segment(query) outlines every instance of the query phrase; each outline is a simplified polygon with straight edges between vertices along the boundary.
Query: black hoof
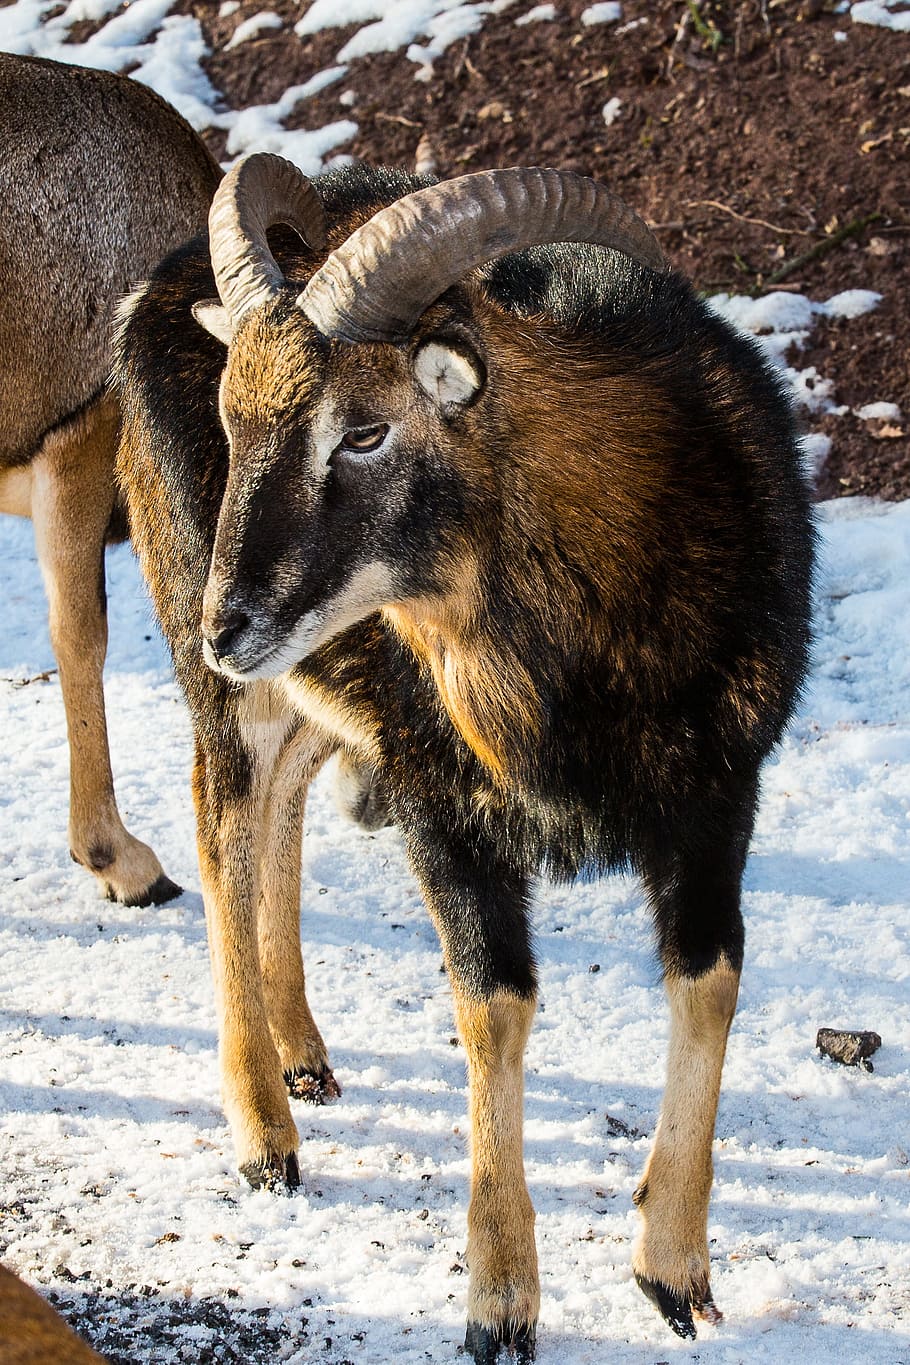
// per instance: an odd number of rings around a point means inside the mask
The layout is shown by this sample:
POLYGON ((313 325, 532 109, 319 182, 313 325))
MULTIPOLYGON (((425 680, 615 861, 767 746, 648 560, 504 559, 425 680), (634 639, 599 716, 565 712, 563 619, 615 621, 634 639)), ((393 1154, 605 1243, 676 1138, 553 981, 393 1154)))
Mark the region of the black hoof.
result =
MULTIPOLYGON (((151 904, 162 904, 182 894, 182 888, 162 873, 151 885, 142 892, 121 902, 129 906, 145 907, 151 904)), ((111 901, 117 901, 118 897, 113 887, 108 885, 106 889, 106 898, 111 901)))
POLYGON ((476 1322, 469 1322, 466 1329, 465 1348, 472 1356, 476 1365, 496 1365, 501 1349, 518 1365, 531 1365, 535 1358, 536 1348, 536 1324, 514 1327, 487 1328, 476 1322))
POLYGON ((183 888, 162 873, 150 887, 148 893, 152 904, 163 904, 181 895, 183 888))
POLYGON ((241 1174, 253 1189, 264 1189, 271 1192, 291 1191, 299 1188, 301 1181, 298 1159, 296 1153, 290 1153, 287 1157, 273 1156, 262 1162, 247 1162, 240 1167, 241 1174))
MULTIPOLYGON (((644 1294, 654 1305, 674 1332, 679 1336, 686 1339, 696 1339, 697 1333, 693 1318, 693 1305, 690 1299, 676 1293, 658 1281, 650 1280, 636 1273, 636 1282, 644 1294)), ((711 1302, 709 1294, 705 1299, 705 1303, 711 1302)))
POLYGON ((283 1073, 289 1095, 315 1105, 322 1105, 338 1099, 342 1093, 341 1088, 330 1068, 326 1067, 318 1073, 300 1069, 283 1073))

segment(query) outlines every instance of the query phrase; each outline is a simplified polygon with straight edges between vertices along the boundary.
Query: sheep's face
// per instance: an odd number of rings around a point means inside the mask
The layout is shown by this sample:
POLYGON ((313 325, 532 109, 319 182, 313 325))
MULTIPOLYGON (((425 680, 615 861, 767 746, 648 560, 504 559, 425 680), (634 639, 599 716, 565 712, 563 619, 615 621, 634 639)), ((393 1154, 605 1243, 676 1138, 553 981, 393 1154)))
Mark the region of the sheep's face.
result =
POLYGON ((465 532, 491 491, 477 464, 479 410, 484 406, 485 368, 477 343, 464 323, 436 309, 431 324, 403 346, 328 343, 298 310, 270 304, 242 323, 230 345, 220 393, 221 418, 230 443, 229 476, 221 508, 202 621, 203 650, 209 666, 240 680, 277 676, 344 629, 384 606, 445 595, 454 565, 462 561, 465 532))

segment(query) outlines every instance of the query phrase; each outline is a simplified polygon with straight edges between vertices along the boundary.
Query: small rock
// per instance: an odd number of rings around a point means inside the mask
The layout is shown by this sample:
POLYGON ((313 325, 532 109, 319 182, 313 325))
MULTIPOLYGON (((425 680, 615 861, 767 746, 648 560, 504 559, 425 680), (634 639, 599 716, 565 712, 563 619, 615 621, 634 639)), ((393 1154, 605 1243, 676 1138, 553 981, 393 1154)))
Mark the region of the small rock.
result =
POLYGON ((865 1070, 872 1072, 874 1068, 868 1059, 881 1047, 881 1037, 873 1031, 853 1031, 822 1028, 817 1033, 816 1046, 824 1055, 844 1065, 851 1066, 859 1065, 865 1070))

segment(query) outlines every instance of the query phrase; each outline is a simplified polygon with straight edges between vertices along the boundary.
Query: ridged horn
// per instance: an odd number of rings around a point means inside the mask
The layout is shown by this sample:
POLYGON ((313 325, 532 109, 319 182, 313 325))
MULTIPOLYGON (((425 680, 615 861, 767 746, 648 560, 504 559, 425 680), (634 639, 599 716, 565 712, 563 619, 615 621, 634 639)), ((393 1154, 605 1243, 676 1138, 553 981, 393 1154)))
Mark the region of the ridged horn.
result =
POLYGON ((667 269, 664 255, 646 223, 613 192, 589 178, 542 168, 511 168, 470 174, 409 194, 376 214, 335 250, 299 296, 298 304, 323 335, 353 342, 402 340, 409 335, 424 309, 476 266, 524 247, 559 242, 584 242, 613 248, 650 267, 667 269))
POLYGON ((307 178, 289 161, 270 153, 256 153, 237 163, 219 183, 209 213, 210 252, 218 293, 234 328, 247 311, 271 298, 286 281, 268 246, 266 232, 279 222, 292 227, 314 250, 321 250, 325 241, 325 221, 321 201, 307 178))

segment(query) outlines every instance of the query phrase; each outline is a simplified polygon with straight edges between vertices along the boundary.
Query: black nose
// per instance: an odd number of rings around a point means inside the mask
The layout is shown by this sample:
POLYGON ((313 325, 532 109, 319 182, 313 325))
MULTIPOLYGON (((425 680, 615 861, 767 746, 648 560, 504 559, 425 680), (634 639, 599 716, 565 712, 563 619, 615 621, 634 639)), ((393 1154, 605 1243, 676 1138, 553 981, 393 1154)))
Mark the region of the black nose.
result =
POLYGON ((210 646, 216 658, 220 659, 230 652, 230 647, 249 624, 249 617, 241 611, 234 611, 223 617, 220 623, 220 629, 214 634, 207 637, 210 646))

